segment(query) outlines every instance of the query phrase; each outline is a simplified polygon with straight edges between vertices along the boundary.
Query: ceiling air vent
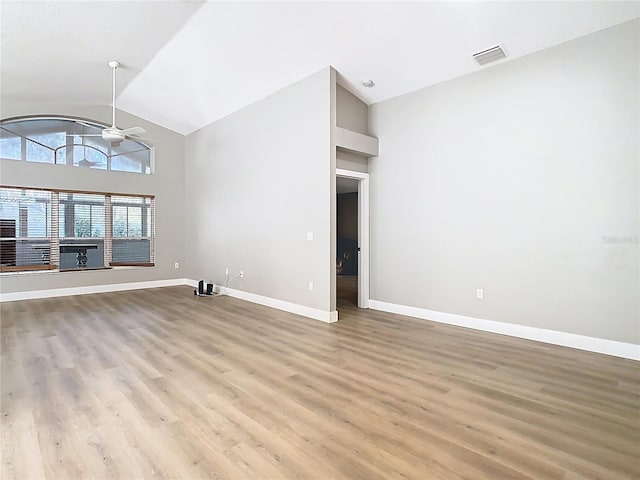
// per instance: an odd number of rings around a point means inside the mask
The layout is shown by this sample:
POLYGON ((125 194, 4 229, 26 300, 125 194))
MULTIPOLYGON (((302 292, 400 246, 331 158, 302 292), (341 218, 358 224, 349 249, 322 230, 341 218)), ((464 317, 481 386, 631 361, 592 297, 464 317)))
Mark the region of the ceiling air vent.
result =
POLYGON ((473 58, 481 65, 484 65, 506 57, 506 53, 500 44, 476 53, 472 54, 473 58))

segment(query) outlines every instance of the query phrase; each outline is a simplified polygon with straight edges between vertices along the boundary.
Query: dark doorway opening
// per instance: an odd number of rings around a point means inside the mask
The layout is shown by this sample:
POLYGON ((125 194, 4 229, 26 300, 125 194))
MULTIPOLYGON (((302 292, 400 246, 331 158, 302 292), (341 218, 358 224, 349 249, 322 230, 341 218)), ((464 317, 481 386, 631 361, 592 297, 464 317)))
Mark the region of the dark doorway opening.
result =
POLYGON ((337 216, 336 281, 336 292, 338 307, 342 304, 344 306, 349 305, 358 306, 358 275, 359 271, 358 256, 358 180, 343 178, 338 178, 337 187, 337 216))

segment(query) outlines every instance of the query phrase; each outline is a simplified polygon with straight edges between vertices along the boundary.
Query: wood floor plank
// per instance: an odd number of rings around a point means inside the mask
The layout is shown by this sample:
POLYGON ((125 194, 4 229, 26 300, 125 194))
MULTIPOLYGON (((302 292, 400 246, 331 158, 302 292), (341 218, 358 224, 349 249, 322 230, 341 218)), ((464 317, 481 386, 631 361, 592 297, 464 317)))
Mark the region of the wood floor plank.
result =
POLYGON ((638 362, 357 308, 351 294, 339 294, 340 323, 327 324, 227 297, 197 298, 188 286, 0 303, 2 479, 227 479, 274 479, 559 480, 636 480, 640 478, 640 366, 638 362))

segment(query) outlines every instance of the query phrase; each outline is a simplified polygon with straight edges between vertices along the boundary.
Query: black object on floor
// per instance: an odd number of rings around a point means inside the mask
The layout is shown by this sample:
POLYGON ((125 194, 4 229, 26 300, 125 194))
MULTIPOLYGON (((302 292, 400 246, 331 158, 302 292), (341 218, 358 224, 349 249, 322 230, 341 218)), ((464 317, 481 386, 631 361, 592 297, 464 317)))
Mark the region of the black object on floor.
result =
POLYGON ((198 284, 198 289, 194 289, 194 295, 197 296, 215 296, 214 289, 215 284, 211 283, 207 283, 206 286, 206 293, 205 290, 205 282, 201 279, 198 284))

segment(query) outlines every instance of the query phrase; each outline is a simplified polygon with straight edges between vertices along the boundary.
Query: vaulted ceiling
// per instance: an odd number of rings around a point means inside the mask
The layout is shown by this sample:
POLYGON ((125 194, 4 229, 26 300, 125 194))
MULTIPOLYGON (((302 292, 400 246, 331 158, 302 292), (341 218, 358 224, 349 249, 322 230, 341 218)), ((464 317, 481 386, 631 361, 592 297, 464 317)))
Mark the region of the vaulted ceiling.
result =
POLYGON ((508 54, 508 61, 640 16, 639 2, 541 2, 537 1, 487 2, 307 2, 83 1, 1 1, 0 6, 1 27, 0 62, 0 92, 2 101, 90 104, 110 103, 110 72, 106 62, 115 58, 124 65, 119 72, 119 108, 174 130, 186 134, 258 100, 331 64, 338 70, 340 82, 366 102, 373 103, 484 68, 476 64, 469 54, 502 42, 508 54), (367 89, 360 84, 363 79, 372 79, 377 86, 367 89))

